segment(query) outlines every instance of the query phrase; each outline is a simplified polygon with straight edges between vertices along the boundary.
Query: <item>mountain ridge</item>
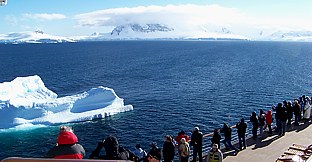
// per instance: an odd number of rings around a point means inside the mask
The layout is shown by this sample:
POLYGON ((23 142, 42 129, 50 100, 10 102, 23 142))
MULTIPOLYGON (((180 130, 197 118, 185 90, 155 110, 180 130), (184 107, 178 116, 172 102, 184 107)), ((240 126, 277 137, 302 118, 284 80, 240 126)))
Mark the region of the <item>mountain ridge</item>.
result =
POLYGON ((133 23, 129 24, 117 26, 110 31, 112 32, 102 33, 95 32, 87 36, 74 36, 70 37, 56 36, 47 34, 40 30, 32 31, 10 33, 8 34, 0 34, 0 43, 18 44, 21 43, 62 43, 69 42, 92 41, 126 40, 232 40, 255 41, 289 41, 312 42, 312 31, 281 31, 269 32, 261 30, 254 32, 255 37, 250 37, 240 34, 229 27, 219 26, 202 26, 197 29, 183 30, 163 24, 155 23, 145 24, 141 24, 133 23))

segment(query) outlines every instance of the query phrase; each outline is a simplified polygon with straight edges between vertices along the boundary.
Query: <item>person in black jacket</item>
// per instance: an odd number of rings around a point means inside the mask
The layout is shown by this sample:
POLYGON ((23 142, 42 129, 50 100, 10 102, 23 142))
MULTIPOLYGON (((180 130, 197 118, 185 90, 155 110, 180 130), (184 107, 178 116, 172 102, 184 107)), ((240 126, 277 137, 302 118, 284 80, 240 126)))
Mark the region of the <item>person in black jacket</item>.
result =
POLYGON ((258 118, 259 124, 260 134, 259 132, 260 137, 262 137, 263 131, 265 124, 265 119, 266 121, 265 116, 265 114, 263 110, 264 109, 260 109, 260 112, 258 118))
POLYGON ((247 126, 247 125, 244 120, 244 118, 241 118, 241 121, 238 123, 236 125, 238 136, 239 142, 239 146, 240 150, 245 149, 246 149, 246 142, 245 137, 247 126))
POLYGON ((277 127, 276 132, 280 133, 281 130, 282 132, 282 123, 281 121, 283 108, 282 105, 282 103, 278 103, 277 107, 275 108, 276 114, 275 112, 276 124, 277 127))
POLYGON ((158 147, 156 142, 153 142, 151 145, 151 149, 147 155, 147 159, 146 157, 145 161, 155 161, 160 162, 161 160, 162 155, 161 154, 161 149, 159 148, 158 147))
POLYGON ((167 134, 166 139, 163 145, 163 152, 164 162, 172 162, 174 158, 175 152, 175 145, 174 145, 172 137, 169 134, 168 136, 167 134))
POLYGON ((229 127, 225 122, 223 126, 223 128, 219 131, 222 133, 224 133, 224 138, 223 142, 226 148, 226 149, 235 150, 235 154, 237 154, 238 150, 238 149, 233 146, 231 142, 232 131, 231 127, 229 127))
POLYGON ((253 137, 251 138, 256 139, 257 137, 257 130, 259 126, 259 123, 258 118, 256 112, 252 112, 252 116, 250 118, 250 122, 251 122, 253 126, 252 131, 253 137))
POLYGON ((295 124, 294 122, 295 126, 299 126, 299 123, 301 111, 301 107, 298 100, 296 99, 295 98, 294 103, 293 110, 295 118, 295 124))
POLYGON ((290 127, 291 125, 291 121, 293 117, 293 112, 294 112, 292 103, 289 101, 287 104, 286 110, 287 114, 287 126, 290 127))
POLYGON ((279 134, 280 136, 284 136, 285 135, 286 125, 287 118, 287 114, 286 109, 287 103, 286 101, 286 105, 281 107, 279 110, 280 118, 280 128, 282 129, 279 129, 279 134))
POLYGON ((211 140, 212 144, 211 146, 212 148, 213 144, 217 144, 220 150, 220 145, 221 135, 219 134, 219 130, 217 129, 215 129, 213 133, 213 136, 211 140))
POLYGON ((131 160, 134 158, 134 154, 132 153, 127 149, 126 149, 119 145, 117 138, 114 136, 108 136, 108 137, 100 142, 98 142, 98 144, 96 148, 91 154, 89 157, 89 159, 97 159, 114 160, 131 160), (105 148, 106 155, 100 155, 100 153, 103 147, 105 148))
POLYGON ((191 136, 191 141, 190 145, 193 146, 193 162, 196 162, 197 155, 198 153, 199 160, 198 158, 199 162, 202 162, 202 140, 203 136, 202 132, 200 132, 198 127, 195 127, 191 136))

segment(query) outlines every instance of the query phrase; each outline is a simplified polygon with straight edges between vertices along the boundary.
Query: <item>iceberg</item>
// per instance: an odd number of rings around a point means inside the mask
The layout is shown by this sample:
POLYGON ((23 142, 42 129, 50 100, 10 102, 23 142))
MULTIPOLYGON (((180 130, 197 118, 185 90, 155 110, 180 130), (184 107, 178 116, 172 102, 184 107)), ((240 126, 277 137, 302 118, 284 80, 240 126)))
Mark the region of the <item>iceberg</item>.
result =
POLYGON ((4 129, 38 125, 48 125, 75 122, 85 121, 102 118, 122 112, 134 110, 132 105, 124 105, 124 100, 116 95, 113 89, 101 86, 93 88, 88 91, 75 95, 58 98, 57 94, 45 87, 44 83, 39 76, 35 75, 36 76, 18 77, 10 82, 6 82, 0 83, 0 129, 4 129))

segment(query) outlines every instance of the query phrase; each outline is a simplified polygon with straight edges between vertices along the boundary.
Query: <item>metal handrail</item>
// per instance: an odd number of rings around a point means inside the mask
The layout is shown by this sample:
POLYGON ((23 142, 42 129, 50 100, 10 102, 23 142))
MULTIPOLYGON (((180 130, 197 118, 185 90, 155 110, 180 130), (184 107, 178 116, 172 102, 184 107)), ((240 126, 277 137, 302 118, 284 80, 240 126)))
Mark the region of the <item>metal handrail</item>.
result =
MULTIPOLYGON (((202 151, 203 157, 206 156, 211 148, 211 144, 212 145, 209 137, 213 135, 213 131, 212 133, 210 133, 203 135, 203 142, 202 151)), ((250 128, 252 128, 252 125, 247 122, 248 126, 247 125, 246 136, 246 140, 252 137, 252 133, 250 128)), ((232 129, 232 140, 233 145, 237 144, 238 142, 238 136, 237 131, 233 131, 232 129)), ((225 147, 223 143, 221 141, 220 143, 220 149, 224 149, 225 147)), ((193 151, 191 148, 191 151, 190 160, 192 160, 193 151)), ((232 125, 234 126, 229 127, 233 129, 234 127, 235 129, 236 125, 232 125)), ((221 137, 223 137, 223 134, 221 134, 221 137)), ((259 132, 258 133, 259 135, 259 132)))

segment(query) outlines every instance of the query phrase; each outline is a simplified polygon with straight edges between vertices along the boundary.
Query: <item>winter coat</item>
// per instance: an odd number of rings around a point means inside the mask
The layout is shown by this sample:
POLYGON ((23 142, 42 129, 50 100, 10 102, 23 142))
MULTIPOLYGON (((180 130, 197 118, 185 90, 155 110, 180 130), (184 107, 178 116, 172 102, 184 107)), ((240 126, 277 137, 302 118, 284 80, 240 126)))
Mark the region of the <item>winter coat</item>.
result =
POLYGON ((165 141, 163 145, 163 155, 164 159, 168 159, 172 160, 174 159, 175 151, 175 144, 174 146, 173 142, 171 142, 165 141))
POLYGON ((221 151, 220 150, 219 148, 218 151, 214 152, 213 151, 212 149, 211 149, 208 154, 207 160, 209 161, 207 162, 222 162, 223 158, 223 155, 221 151))
POLYGON ((251 124, 252 122, 253 128, 257 129, 259 126, 259 122, 257 116, 251 116, 250 119, 251 124))
POLYGON ((147 155, 147 154, 142 148, 138 148, 134 151, 134 155, 138 157, 140 159, 142 159, 146 157, 147 155))
POLYGON ((271 125, 273 121, 272 118, 272 110, 268 110, 267 114, 265 115, 266 121, 267 124, 270 125, 271 125))
POLYGON ((264 114, 262 114, 258 116, 259 126, 264 126, 265 124, 265 118, 264 114))
POLYGON ((241 137, 245 136, 247 127, 247 125, 244 121, 243 123, 241 122, 240 122, 236 124, 237 132, 239 137, 241 137))
POLYGON ((293 113, 294 109, 293 111, 293 106, 289 105, 288 104, 286 108, 287 116, 288 120, 289 119, 293 118, 293 113))
POLYGON ((293 108, 294 112, 295 117, 296 116, 299 116, 301 111, 301 106, 299 104, 295 104, 293 108))
POLYGON ((157 160, 161 160, 162 154, 161 153, 161 149, 156 146, 153 146, 149 152, 148 154, 148 158, 149 156, 157 160))
POLYGON ((59 135, 58 140, 58 145, 55 146, 48 152, 46 157, 50 158, 65 159, 81 159, 84 157, 85 153, 85 151, 83 147, 79 144, 77 144, 78 140, 77 136, 74 133, 70 132, 63 132, 59 135))
POLYGON ((190 147, 188 143, 184 140, 185 141, 182 141, 179 147, 180 156, 185 157, 189 156, 190 154, 190 147))
POLYGON ((189 142, 190 141, 190 137, 189 136, 185 134, 182 134, 176 137, 176 141, 178 142, 178 147, 181 143, 181 139, 184 138, 185 138, 186 142, 189 142))
POLYGON ((201 132, 197 131, 193 132, 193 133, 191 137, 191 144, 190 142, 191 146, 197 146, 202 147, 202 142, 203 134, 201 132))
POLYGON ((222 133, 224 133, 224 137, 227 141, 227 139, 231 140, 232 133, 232 129, 228 127, 229 128, 223 128, 219 131, 222 133))
POLYGON ((218 133, 214 133, 212 139, 211 140, 212 144, 218 144, 219 148, 220 146, 221 135, 218 133))
POLYGON ((304 108, 304 119, 309 119, 310 117, 311 111, 311 107, 309 103, 307 102, 304 108))

